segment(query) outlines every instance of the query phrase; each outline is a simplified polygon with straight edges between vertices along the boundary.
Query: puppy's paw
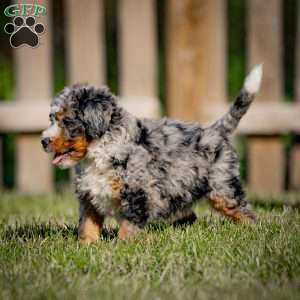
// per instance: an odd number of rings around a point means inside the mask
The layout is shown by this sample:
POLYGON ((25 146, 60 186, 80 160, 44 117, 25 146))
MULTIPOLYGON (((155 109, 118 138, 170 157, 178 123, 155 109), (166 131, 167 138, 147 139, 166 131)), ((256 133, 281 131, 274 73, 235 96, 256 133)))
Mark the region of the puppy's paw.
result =
POLYGON ((95 236, 79 236, 78 239, 79 243, 83 245, 88 245, 97 241, 98 241, 98 235, 97 237, 95 236))
POLYGON ((121 223, 121 225, 118 234, 118 239, 121 240, 125 240, 129 238, 137 235, 141 230, 142 229, 126 220, 123 220, 121 223))

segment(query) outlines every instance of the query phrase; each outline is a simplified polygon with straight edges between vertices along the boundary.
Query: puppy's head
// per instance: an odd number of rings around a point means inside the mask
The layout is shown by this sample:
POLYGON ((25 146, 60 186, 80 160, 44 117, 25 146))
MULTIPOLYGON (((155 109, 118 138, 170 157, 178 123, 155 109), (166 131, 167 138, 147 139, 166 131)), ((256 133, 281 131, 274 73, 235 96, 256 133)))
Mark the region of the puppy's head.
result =
POLYGON ((111 117, 116 106, 116 98, 111 94, 107 88, 96 89, 87 85, 74 85, 66 88, 52 101, 49 117, 50 121, 50 127, 43 131, 41 142, 45 151, 54 153, 53 163, 61 168, 68 168, 73 166, 85 157, 89 143, 94 139, 100 138, 110 126, 111 117))

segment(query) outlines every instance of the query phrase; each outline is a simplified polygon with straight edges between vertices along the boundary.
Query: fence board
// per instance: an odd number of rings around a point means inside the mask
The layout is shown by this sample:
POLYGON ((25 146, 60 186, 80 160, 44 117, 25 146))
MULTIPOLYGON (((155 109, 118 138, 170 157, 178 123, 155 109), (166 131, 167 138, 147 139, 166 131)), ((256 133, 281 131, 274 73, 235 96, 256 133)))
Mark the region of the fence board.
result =
POLYGON ((226 97, 225 78, 226 28, 225 16, 226 10, 226 1, 212 0, 169 0, 167 8, 167 53, 166 57, 167 61, 167 96, 168 112, 171 117, 180 118, 188 120, 198 121, 204 119, 202 108, 208 105, 225 103, 226 97))
MULTIPOLYGON (((47 8, 47 15, 39 18, 38 21, 45 25, 46 30, 41 39, 40 44, 37 48, 23 47, 14 50, 16 73, 16 100, 20 103, 26 103, 34 101, 38 102, 41 99, 49 101, 51 97, 52 88, 51 86, 52 82, 51 49, 50 43, 51 41, 51 24, 50 19, 51 9, 50 5, 52 1, 44 1, 43 3, 47 8)), ((40 143, 40 136, 35 135, 29 136, 24 134, 19 136, 16 141, 17 153, 16 152, 17 164, 17 187, 22 192, 40 192, 51 191, 53 187, 52 170, 49 156, 42 151, 40 143)), ((21 113, 18 118, 21 119, 23 115, 21 113)))
POLYGON ((155 0, 121 0, 119 3, 119 16, 120 74, 120 92, 124 106, 129 108, 129 111, 136 114, 141 117, 159 117, 159 103, 157 99, 157 90, 156 86, 157 72, 157 52, 155 10, 155 0), (140 113, 136 108, 141 106, 141 101, 143 101, 144 106, 151 110, 146 111, 143 108, 140 113))
MULTIPOLYGON (((272 104, 272 106, 265 102, 260 102, 255 100, 249 111, 242 119, 237 129, 237 133, 255 136, 260 135, 273 135, 273 136, 289 132, 300 132, 300 124, 299 120, 300 112, 300 105, 296 105, 289 103, 279 102, 272 104)), ((202 111, 204 124, 206 125, 210 124, 224 114, 229 109, 229 105, 211 105, 203 107, 202 111)))
POLYGON ((284 168, 285 164, 284 157, 282 154, 282 148, 277 139, 272 137, 268 137, 256 137, 250 139, 249 155, 250 159, 249 161, 250 167, 250 189, 258 193, 269 194, 275 195, 283 191, 283 184, 284 168))
POLYGON ((68 81, 72 84, 78 82, 87 82, 93 85, 99 86, 105 84, 105 65, 104 30, 103 7, 103 0, 97 0, 82 1, 74 0, 66 0, 65 4, 66 10, 66 27, 67 49, 68 73, 68 81))
MULTIPOLYGON (((238 133, 250 135, 276 135, 292 131, 300 135, 300 124, 299 120, 300 112, 300 103, 296 105, 289 103, 279 102, 271 106, 266 103, 262 103, 255 101, 250 110, 242 120, 237 130, 238 133)), ((0 104, 0 133, 13 132, 34 133, 46 128, 48 125, 49 104, 44 101, 39 101, 22 103, 16 102, 6 102, 0 104), (18 118, 18 122, 14 121, 18 118)), ((157 102, 150 101, 154 98, 140 97, 123 97, 120 102, 128 110, 137 115, 147 117, 158 117, 155 113, 158 109, 157 102)), ((217 105, 210 104, 202 108, 201 112, 204 117, 200 120, 205 124, 210 124, 226 112, 229 108, 229 104, 217 105)))
MULTIPOLYGON (((271 103, 278 102, 282 99, 282 70, 281 66, 282 50, 282 38, 281 34, 282 30, 281 17, 282 0, 265 1, 257 0, 248 0, 248 25, 249 31, 248 36, 249 62, 251 66, 258 63, 264 62, 264 74, 262 88, 256 101, 265 101, 271 105, 271 103)), ((284 174, 283 147, 279 138, 275 137, 265 139, 258 137, 252 137, 249 142, 249 180, 250 188, 256 192, 276 194, 283 191, 284 183, 284 174)))
POLYGON ((120 58, 121 65, 120 76, 120 90, 122 96, 141 96, 156 97, 157 93, 156 92, 156 56, 155 13, 154 8, 155 2, 152 0, 121 0, 119 3, 119 14, 120 58))

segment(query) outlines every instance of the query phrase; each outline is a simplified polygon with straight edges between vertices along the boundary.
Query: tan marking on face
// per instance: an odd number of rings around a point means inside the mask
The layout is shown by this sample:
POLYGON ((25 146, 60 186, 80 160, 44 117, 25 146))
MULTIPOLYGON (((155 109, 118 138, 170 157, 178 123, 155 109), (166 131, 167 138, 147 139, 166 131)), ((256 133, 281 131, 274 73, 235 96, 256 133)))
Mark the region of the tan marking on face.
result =
POLYGON ((218 211, 223 213, 227 216, 231 217, 234 221, 238 222, 251 223, 255 222, 256 218, 254 212, 251 210, 246 208, 242 208, 237 205, 235 201, 231 201, 228 199, 221 197, 217 197, 213 199, 211 199, 211 203, 212 207, 216 209, 218 211))
POLYGON ((80 160, 86 155, 89 142, 85 136, 83 135, 78 136, 74 138, 66 139, 64 133, 64 131, 61 127, 60 130, 59 135, 58 135, 52 139, 52 145, 53 147, 55 152, 62 153, 69 152, 67 151, 73 150, 70 154, 71 159, 78 161, 80 160))
POLYGON ((78 161, 82 159, 86 154, 89 143, 85 136, 83 135, 81 135, 71 140, 70 144, 70 148, 73 148, 74 150, 71 154, 71 158, 74 160, 78 161))
POLYGON ((141 230, 139 227, 133 224, 126 220, 123 220, 121 223, 121 225, 118 233, 118 237, 120 240, 124 240, 128 238, 132 237, 139 233, 141 230))
POLYGON ((52 145, 55 151, 61 153, 66 151, 67 147, 66 146, 65 147, 66 143, 64 136, 64 132, 62 128, 59 128, 59 131, 57 135, 53 137, 52 138, 52 145))
POLYGON ((56 116, 57 121, 61 122, 63 119, 65 115, 65 112, 61 110, 55 113, 55 118, 56 116))
POLYGON ((78 232, 80 242, 87 244, 98 240, 100 234, 103 228, 104 217, 100 216, 94 209, 90 208, 82 215, 82 219, 79 225, 78 232))

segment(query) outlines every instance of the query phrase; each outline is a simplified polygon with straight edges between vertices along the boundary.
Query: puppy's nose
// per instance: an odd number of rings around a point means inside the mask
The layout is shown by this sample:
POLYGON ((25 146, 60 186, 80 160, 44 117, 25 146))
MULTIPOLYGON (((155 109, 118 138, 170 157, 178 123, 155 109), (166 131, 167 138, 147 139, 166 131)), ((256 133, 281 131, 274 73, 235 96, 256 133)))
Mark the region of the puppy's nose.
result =
POLYGON ((41 140, 41 143, 44 149, 48 149, 47 148, 50 143, 50 138, 45 138, 41 140))

